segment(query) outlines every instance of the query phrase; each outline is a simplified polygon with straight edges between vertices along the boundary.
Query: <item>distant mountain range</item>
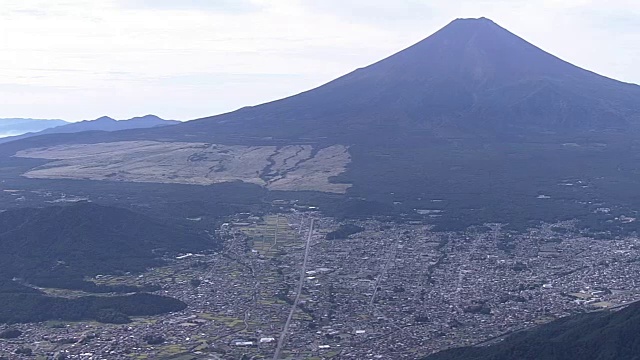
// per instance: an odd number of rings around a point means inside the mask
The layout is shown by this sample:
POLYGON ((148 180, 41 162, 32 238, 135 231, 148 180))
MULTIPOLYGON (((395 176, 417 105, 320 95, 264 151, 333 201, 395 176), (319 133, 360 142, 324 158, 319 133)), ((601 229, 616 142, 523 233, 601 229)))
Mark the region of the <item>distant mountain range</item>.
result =
POLYGON ((38 132, 50 128, 70 124, 64 120, 50 119, 36 119, 14 118, 4 118, 0 120, 0 138, 19 135, 30 132, 38 132))
POLYGON ((174 125, 180 123, 179 121, 162 119, 154 115, 141 116, 126 120, 116 120, 106 116, 93 120, 88 120, 71 123, 61 120, 44 120, 22 119, 0 119, 0 134, 5 134, 6 137, 0 139, 0 143, 17 140, 29 137, 40 135, 67 133, 74 133, 86 131, 113 131, 155 127, 160 126, 174 125))

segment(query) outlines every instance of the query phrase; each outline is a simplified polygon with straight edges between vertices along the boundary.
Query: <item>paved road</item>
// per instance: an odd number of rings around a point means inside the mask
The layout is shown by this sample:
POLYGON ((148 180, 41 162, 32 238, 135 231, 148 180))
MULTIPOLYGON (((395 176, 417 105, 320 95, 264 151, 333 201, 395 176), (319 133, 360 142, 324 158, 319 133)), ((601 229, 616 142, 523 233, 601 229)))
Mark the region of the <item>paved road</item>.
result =
POLYGON ((378 276, 375 283, 374 287, 374 291, 371 297, 369 302, 369 306, 373 308, 377 294, 379 286, 382 280, 386 274, 389 268, 394 261, 396 257, 399 246, 399 240, 395 238, 395 245, 392 251, 388 256, 388 258, 384 265, 384 266, 381 272, 378 276))
POLYGON ((304 257, 300 273, 300 277, 298 285, 295 299, 286 322, 279 338, 276 350, 273 359, 275 360, 279 360, 286 338, 291 321, 296 310, 298 305, 302 290, 304 281, 306 276, 306 268, 310 247, 313 231, 314 223, 314 219, 311 219, 310 226, 307 238, 304 257))
POLYGON ((272 250, 277 246, 278 239, 279 221, 279 215, 277 215, 276 220, 276 226, 274 236, 274 241, 272 245, 270 247, 267 253, 269 254, 267 255, 271 255, 272 250))

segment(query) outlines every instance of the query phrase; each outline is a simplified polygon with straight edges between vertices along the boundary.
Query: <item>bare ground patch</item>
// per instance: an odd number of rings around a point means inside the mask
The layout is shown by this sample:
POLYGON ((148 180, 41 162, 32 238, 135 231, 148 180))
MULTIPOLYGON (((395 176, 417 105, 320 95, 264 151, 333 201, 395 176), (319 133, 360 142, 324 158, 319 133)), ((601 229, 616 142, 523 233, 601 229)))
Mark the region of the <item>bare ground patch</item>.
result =
POLYGON ((133 141, 71 145, 61 145, 52 147, 27 149, 16 153, 17 157, 48 159, 53 162, 27 171, 23 176, 30 178, 59 179, 78 179, 133 182, 176 183, 183 184, 206 185, 225 182, 240 181, 260 185, 270 189, 295 191, 308 190, 343 193, 349 188, 350 184, 330 184, 329 179, 342 173, 350 161, 348 149, 342 145, 335 145, 321 149, 314 153, 312 145, 266 146, 250 146, 179 142, 133 141))

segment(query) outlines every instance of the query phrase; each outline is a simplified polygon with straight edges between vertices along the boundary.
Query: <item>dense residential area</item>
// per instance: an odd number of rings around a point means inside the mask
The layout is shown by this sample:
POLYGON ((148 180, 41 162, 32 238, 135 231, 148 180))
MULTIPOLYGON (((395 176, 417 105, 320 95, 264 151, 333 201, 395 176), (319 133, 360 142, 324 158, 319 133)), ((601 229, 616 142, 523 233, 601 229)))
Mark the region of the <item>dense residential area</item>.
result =
POLYGON ((635 279, 640 269, 640 240, 634 237, 606 241, 590 238, 577 231, 571 221, 542 225, 522 234, 506 231, 501 224, 487 224, 461 232, 436 232, 427 225, 370 220, 353 223, 364 230, 343 239, 327 239, 327 234, 340 227, 340 223, 314 212, 291 209, 288 213, 260 217, 247 214, 231 218, 218 229, 219 236, 226 239, 224 249, 216 254, 187 253, 176 257, 170 265, 127 276, 100 275, 92 280, 99 284, 128 285, 155 284, 163 288, 155 293, 179 299, 188 305, 187 309, 170 314, 139 318, 123 325, 51 321, 39 324, 3 325, 4 330, 20 330, 21 336, 1 343, 10 353, 27 346, 34 354, 72 358, 156 358, 180 354, 176 358, 212 359, 234 359, 244 356, 269 358, 281 345, 283 358, 412 359, 448 348, 494 342, 509 334, 569 315, 614 308, 636 301, 640 296, 640 286, 635 279), (302 273, 302 290, 297 298, 302 273))

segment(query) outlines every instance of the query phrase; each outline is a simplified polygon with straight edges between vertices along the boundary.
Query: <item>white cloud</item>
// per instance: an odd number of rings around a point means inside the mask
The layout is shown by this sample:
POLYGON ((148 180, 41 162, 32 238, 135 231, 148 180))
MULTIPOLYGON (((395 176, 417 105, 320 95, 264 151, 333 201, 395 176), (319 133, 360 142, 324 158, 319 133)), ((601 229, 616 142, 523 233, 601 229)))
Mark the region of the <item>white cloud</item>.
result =
POLYGON ((256 11, 262 7, 250 0, 167 0, 120 0, 120 5, 124 7, 153 9, 156 10, 182 10, 205 11, 212 11, 226 13, 240 13, 256 11))

